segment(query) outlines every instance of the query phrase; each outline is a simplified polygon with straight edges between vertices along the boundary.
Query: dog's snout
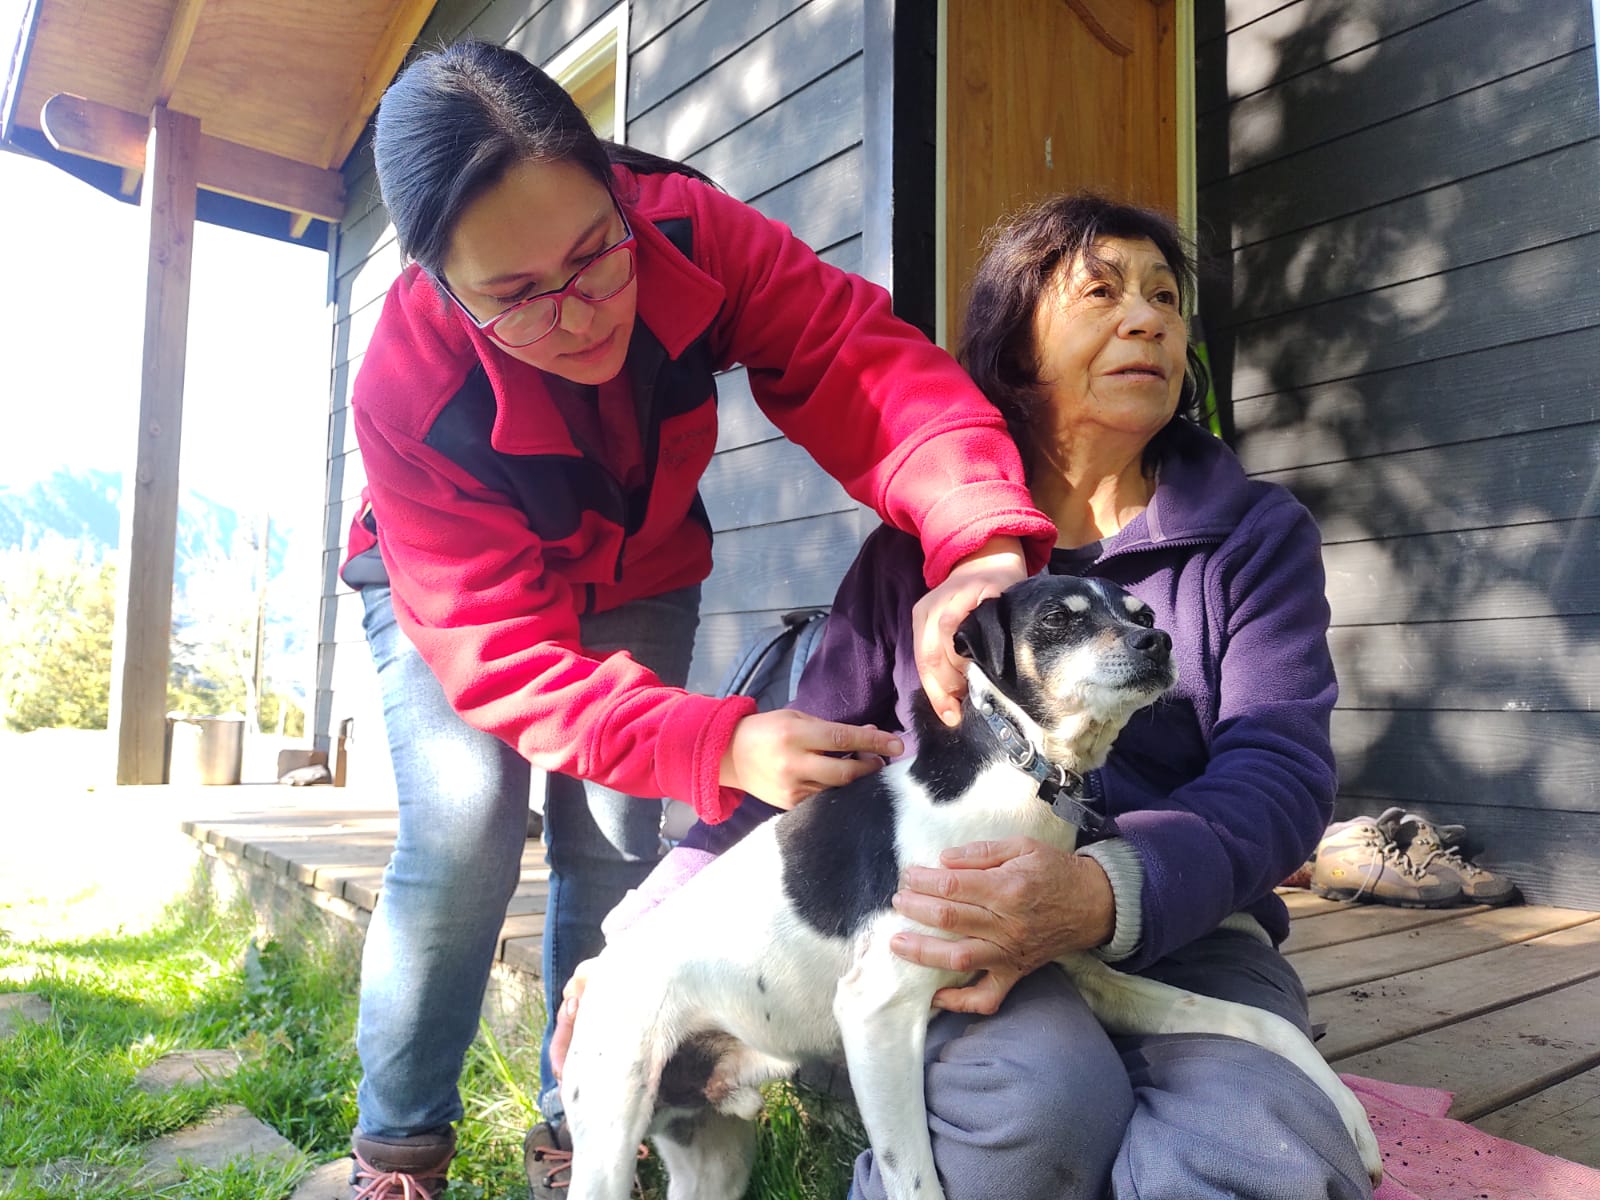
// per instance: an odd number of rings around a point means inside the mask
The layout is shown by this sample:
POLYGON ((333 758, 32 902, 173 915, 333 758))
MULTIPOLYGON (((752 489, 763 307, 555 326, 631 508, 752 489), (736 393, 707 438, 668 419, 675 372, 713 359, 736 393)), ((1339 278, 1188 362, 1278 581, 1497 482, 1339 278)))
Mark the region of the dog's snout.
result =
POLYGON ((1166 661, 1170 655, 1171 645, 1171 638, 1164 630, 1152 628, 1137 628, 1127 634, 1126 640, 1130 649, 1158 663, 1166 661))

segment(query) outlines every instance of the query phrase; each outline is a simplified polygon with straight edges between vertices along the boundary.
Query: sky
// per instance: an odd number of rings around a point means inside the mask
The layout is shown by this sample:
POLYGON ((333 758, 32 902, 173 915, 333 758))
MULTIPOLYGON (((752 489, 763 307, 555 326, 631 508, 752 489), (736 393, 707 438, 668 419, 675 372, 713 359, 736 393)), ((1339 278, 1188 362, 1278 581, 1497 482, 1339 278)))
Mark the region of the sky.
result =
MULTIPOLYGON (((143 216, 138 206, 114 200, 51 165, 0 150, 0 212, 5 224, 5 285, 0 288, 0 403, 5 433, 0 438, 0 485, 25 485, 60 468, 125 470, 133 450, 137 420, 147 246, 143 216)), ((324 252, 199 223, 195 234, 180 464, 182 485, 249 514, 267 509, 281 528, 316 526, 322 505, 328 407, 331 312, 326 302, 327 257, 324 252)), ((9 35, 4 11, 0 6, 0 34, 9 35)))

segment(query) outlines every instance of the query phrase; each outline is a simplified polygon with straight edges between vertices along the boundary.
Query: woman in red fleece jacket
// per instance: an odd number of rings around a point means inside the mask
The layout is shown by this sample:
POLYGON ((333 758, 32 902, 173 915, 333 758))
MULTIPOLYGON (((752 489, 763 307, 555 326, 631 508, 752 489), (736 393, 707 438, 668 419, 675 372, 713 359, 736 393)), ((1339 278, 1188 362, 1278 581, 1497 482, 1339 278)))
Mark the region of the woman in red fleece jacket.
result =
MULTIPOLYGON (((715 372, 742 362, 760 408, 858 500, 921 541, 931 593, 918 607, 921 676, 937 708, 949 711, 961 680, 949 636, 978 601, 1043 565, 1055 530, 1033 504, 1003 421, 950 358, 893 316, 884 291, 822 262, 789 232, 681 165, 601 142, 563 90, 514 51, 471 42, 419 57, 392 86, 380 106, 374 147, 379 181, 408 266, 391 289, 356 382, 351 406, 369 485, 342 575, 362 591, 399 786, 400 832, 365 948, 358 1045, 363 1063, 355 1183, 364 1196, 428 1196, 443 1183, 461 1107, 455 1083, 475 1025, 500 923, 519 874, 530 764, 550 772, 544 822, 552 869, 544 948, 546 997, 558 998, 573 966, 599 949, 599 920, 651 867, 658 843, 659 797, 683 798, 707 821, 722 820, 745 791, 782 808, 872 768, 901 744, 880 731, 683 691, 712 537, 696 488, 716 446, 715 372)), ((554 1078, 548 1071, 532 1147, 561 1141, 554 1078)))

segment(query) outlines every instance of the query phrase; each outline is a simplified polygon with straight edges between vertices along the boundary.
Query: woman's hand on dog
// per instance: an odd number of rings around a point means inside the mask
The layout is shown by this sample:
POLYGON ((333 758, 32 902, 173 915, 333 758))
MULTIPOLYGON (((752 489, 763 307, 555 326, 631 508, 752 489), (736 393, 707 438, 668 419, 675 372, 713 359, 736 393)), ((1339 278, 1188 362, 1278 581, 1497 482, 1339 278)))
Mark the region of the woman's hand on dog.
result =
POLYGON ((595 959, 587 959, 577 965, 563 990, 563 999, 557 1014, 557 1023, 551 1037, 550 1055, 553 1072, 558 1083, 562 1078, 566 1056, 570 1045, 579 1004, 585 987, 588 973, 595 959))
POLYGON ((1016 981, 1063 954, 1106 944, 1115 932, 1115 898, 1105 872, 1093 858, 1062 851, 1029 838, 973 843, 943 851, 941 868, 908 867, 892 902, 896 910, 920 924, 956 935, 955 939, 904 931, 891 938, 891 949, 900 957, 923 965, 980 975, 966 986, 940 989, 932 998, 936 1008, 992 1015, 1016 981))
POLYGON ((874 725, 858 726, 823 720, 792 709, 780 709, 745 717, 737 723, 732 740, 722 757, 718 782, 746 792, 780 809, 789 810, 818 791, 841 786, 882 768, 885 760, 903 753, 905 744, 898 736, 878 730, 874 725))
POLYGON ((960 701, 966 690, 965 673, 966 660, 954 651, 954 636, 962 621, 985 599, 1000 595, 1008 586, 1027 578, 1026 561, 1019 538, 995 537, 976 552, 958 561, 944 582, 924 595, 913 607, 913 633, 917 670, 935 713, 949 726, 959 721, 960 701))

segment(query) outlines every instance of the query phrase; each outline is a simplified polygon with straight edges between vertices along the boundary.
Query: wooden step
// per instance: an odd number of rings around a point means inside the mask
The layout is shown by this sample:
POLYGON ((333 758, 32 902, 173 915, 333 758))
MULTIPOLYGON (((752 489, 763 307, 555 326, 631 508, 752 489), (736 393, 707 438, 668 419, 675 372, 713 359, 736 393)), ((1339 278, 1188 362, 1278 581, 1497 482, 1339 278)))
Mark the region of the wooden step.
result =
POLYGON ((1459 919, 1470 913, 1483 911, 1484 906, 1457 907, 1438 909, 1410 909, 1381 905, 1339 904, 1340 911, 1324 915, 1309 921, 1295 920, 1282 949, 1285 954, 1294 955, 1305 951, 1459 919))
POLYGON ((1329 946, 1295 954, 1291 961, 1309 993, 1313 995, 1483 953, 1594 919, 1590 913, 1538 905, 1476 911, 1446 922, 1329 946))
POLYGON ((1335 1061, 1340 1072, 1407 1084, 1439 1088, 1455 1093, 1449 1116, 1469 1122, 1600 1065, 1600 977, 1594 977, 1537 997, 1335 1061))
POLYGON ((1325 1024, 1328 1032, 1317 1044, 1326 1059, 1337 1059, 1600 975, 1600 921, 1589 914, 1577 914, 1589 919, 1560 930, 1474 956, 1403 973, 1312 997, 1310 1009, 1313 1022, 1325 1024))

